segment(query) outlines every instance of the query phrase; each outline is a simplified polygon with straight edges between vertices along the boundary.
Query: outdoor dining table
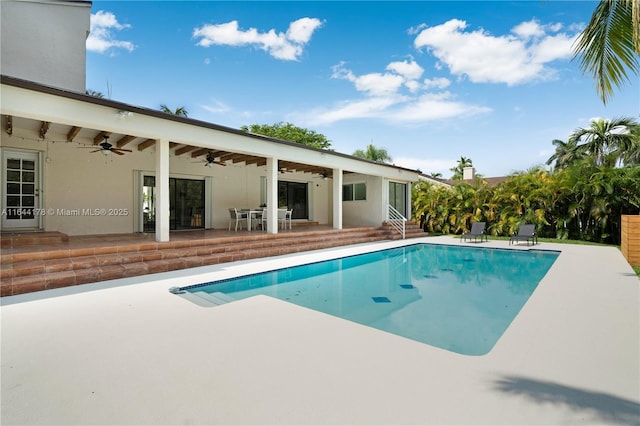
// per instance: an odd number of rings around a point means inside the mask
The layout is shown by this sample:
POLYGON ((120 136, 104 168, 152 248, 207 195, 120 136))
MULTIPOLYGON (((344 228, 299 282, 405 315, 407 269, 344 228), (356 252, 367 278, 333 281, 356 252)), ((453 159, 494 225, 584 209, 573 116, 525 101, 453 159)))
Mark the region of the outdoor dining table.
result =
POLYGON ((247 214, 247 230, 251 232, 252 219, 255 218, 259 217, 258 215, 262 216, 263 210, 262 208, 258 209, 240 209, 240 212, 247 214))

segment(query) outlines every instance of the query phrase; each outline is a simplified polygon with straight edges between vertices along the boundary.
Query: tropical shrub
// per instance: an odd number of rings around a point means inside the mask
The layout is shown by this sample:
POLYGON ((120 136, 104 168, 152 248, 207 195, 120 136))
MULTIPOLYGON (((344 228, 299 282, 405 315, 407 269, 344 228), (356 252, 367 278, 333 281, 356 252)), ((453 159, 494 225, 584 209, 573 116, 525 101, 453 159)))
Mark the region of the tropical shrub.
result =
POLYGON ((507 236, 516 231, 521 224, 528 223, 536 224, 538 236, 563 239, 575 239, 614 244, 619 244, 621 214, 640 214, 640 165, 618 168, 596 165, 592 160, 587 159, 553 172, 538 168, 516 173, 503 183, 490 188, 482 179, 473 184, 461 183, 448 187, 424 181, 417 182, 413 188, 413 211, 417 219, 424 215, 425 229, 430 232, 460 234, 469 230, 472 222, 485 221, 490 235, 507 236))

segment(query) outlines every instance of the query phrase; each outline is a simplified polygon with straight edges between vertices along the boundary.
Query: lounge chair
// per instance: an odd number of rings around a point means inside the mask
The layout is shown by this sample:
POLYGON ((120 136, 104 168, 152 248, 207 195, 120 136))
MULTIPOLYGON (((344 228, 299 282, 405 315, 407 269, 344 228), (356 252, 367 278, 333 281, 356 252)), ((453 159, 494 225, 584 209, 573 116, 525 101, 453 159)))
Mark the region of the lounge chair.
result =
POLYGON ((487 236, 484 231, 486 224, 485 222, 477 222, 473 223, 470 231, 466 233, 462 234, 461 241, 471 240, 472 239, 476 242, 480 241, 480 242, 484 241, 488 241, 487 236))
POLYGON ((525 225, 520 225, 519 229, 517 233, 510 237, 509 243, 510 245, 514 242, 518 242, 522 240, 526 241, 528 246, 530 241, 535 245, 537 242, 537 236, 535 230, 535 224, 523 224, 525 225))

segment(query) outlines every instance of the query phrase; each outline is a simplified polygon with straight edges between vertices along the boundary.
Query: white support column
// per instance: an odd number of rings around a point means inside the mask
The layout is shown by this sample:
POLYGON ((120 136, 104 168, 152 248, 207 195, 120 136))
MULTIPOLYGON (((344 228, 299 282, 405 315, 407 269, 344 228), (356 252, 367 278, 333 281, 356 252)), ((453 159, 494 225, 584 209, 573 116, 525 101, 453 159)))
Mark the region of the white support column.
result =
POLYGON ((406 194, 405 198, 406 202, 406 216, 407 220, 411 220, 412 216, 412 204, 411 200, 412 196, 412 183, 407 181, 406 186, 406 194))
POLYGON ((267 232, 270 234, 278 234, 278 220, 277 216, 278 202, 278 159, 276 158, 268 157, 266 166, 267 168, 267 192, 266 196, 267 200, 267 232))
POLYGON ((155 146, 155 157, 156 175, 155 179, 156 193, 156 229, 155 238, 157 242, 169 242, 170 217, 169 184, 169 139, 157 139, 155 146))
POLYGON ((385 178, 381 178, 381 205, 382 221, 384 222, 389 220, 389 210, 388 206, 391 202, 389 193, 390 183, 389 179, 385 178))
POLYGON ((343 176, 343 169, 333 169, 333 229, 342 229, 343 204, 342 198, 343 176))

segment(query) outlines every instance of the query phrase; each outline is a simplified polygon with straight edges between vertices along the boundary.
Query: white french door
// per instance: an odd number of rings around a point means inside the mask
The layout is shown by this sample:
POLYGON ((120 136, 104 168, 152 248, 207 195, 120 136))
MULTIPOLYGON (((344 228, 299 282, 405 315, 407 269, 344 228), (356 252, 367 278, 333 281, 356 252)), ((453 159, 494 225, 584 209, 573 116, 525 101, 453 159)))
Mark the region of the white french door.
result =
POLYGON ((40 227, 42 218, 40 196, 40 169, 39 153, 27 151, 18 151, 2 150, 2 229, 36 229, 40 227))

